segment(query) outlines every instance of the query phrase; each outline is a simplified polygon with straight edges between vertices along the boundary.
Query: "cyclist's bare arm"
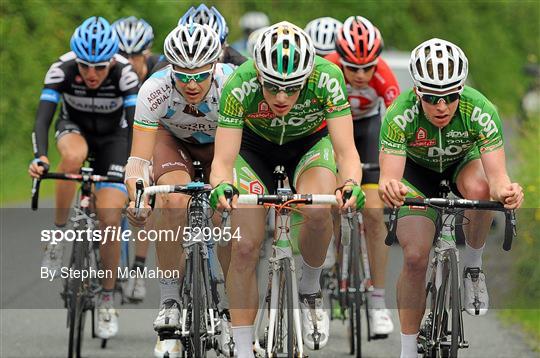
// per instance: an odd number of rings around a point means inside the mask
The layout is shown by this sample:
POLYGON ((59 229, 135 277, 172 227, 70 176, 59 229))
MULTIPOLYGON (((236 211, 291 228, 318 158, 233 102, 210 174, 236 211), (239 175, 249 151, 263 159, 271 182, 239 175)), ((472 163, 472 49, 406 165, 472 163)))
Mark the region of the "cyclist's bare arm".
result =
MULTIPOLYGON (((131 149, 130 157, 136 157, 147 161, 151 160, 154 148, 157 132, 156 130, 142 130, 135 127, 133 130, 133 139, 131 149)), ((130 178, 126 180, 126 184, 130 200, 134 199, 135 186, 136 180, 135 178, 130 178)), ((149 183, 145 183, 145 185, 149 185, 149 183)))
MULTIPOLYGON (((362 174, 360 159, 354 142, 353 131, 354 133, 351 114, 327 120, 328 129, 334 151, 337 166, 339 169, 340 177, 346 179, 352 179, 361 184, 362 174)), ((356 199, 351 197, 346 204, 346 207, 354 205, 356 199)), ((339 203, 341 200, 341 194, 339 192, 335 195, 339 203)))
POLYGON ((381 151, 379 157, 380 168, 379 191, 379 195, 386 205, 390 207, 403 205, 403 200, 407 192, 407 190, 403 183, 400 181, 403 177, 406 160, 406 156, 402 156, 385 153, 381 151))
POLYGON ((520 207, 524 198, 522 187, 517 183, 512 183, 509 177, 506 169, 505 152, 503 148, 501 148, 481 155, 481 160, 488 182, 490 190, 490 194, 493 199, 503 203, 507 209, 516 209, 520 207))
MULTIPOLYGON (((215 141, 214 156, 211 168, 210 183, 214 188, 221 183, 228 183, 233 184, 233 174, 234 164, 240 150, 242 135, 242 129, 218 127, 216 132, 215 141)), ((220 198, 220 204, 227 209, 229 207, 224 197, 220 198)), ((236 197, 233 200, 233 207, 236 207, 236 197)))

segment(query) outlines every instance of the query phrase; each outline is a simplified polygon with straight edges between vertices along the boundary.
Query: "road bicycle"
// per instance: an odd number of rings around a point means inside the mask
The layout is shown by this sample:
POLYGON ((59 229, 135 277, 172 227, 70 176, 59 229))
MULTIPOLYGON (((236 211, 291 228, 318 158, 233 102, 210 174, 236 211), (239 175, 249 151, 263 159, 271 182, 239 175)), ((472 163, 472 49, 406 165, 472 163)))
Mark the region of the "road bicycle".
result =
MULTIPOLYGON (((99 242, 94 242, 93 238, 89 236, 98 225, 93 208, 93 200, 92 185, 96 183, 123 183, 123 179, 93 174, 93 169, 89 167, 82 167, 79 174, 45 172, 39 179, 33 179, 31 208, 36 211, 38 207, 40 185, 41 181, 47 179, 75 181, 81 183, 80 189, 73 210, 73 215, 70 219, 73 229, 77 230, 81 239, 74 240, 69 265, 70 272, 84 272, 92 269, 96 271, 100 269, 99 242)), ((61 296, 68 311, 67 318, 67 327, 69 331, 68 358, 74 357, 81 358, 86 314, 90 310, 92 327, 92 338, 96 338, 95 329, 95 300, 101 289, 100 279, 90 277, 85 279, 77 278, 70 275, 64 281, 63 289, 61 296)), ((102 338, 101 345, 104 349, 108 341, 102 338)))
MULTIPOLYGON (((464 210, 484 210, 503 211, 505 215, 505 236, 502 248, 507 252, 511 249, 512 241, 516 234, 516 221, 514 211, 505 209, 502 203, 493 201, 458 199, 451 199, 447 197, 450 190, 448 180, 443 180, 440 185, 442 198, 406 198, 403 205, 423 208, 428 207, 435 209, 438 213, 433 257, 431 261, 429 278, 426 283, 426 301, 429 305, 429 310, 423 321, 418 338, 419 353, 424 357, 457 357, 459 348, 468 348, 469 344, 465 339, 462 312, 460 273, 458 268, 459 254, 455 240, 455 216, 464 216, 464 210)), ((390 246, 396 239, 398 207, 392 210, 390 217, 390 228, 385 243, 390 246)), ((465 217, 463 221, 465 225, 468 221, 465 217)))
MULTIPOLYGON (((272 246, 272 252, 269 258, 268 280, 267 293, 259 305, 260 309, 255 322, 255 336, 254 349, 258 357, 304 357, 299 298, 296 276, 296 269, 293 254, 290 233, 290 215, 293 210, 298 210, 290 205, 336 205, 335 195, 297 194, 293 194, 291 189, 283 188, 283 183, 285 176, 283 167, 278 167, 273 176, 279 183, 276 194, 272 195, 239 195, 238 204, 272 206, 275 210, 275 228, 272 246), (258 336, 262 332, 262 339, 258 336)), ((316 350, 320 335, 316 326, 313 335, 316 350)))
MULTIPOLYGON (((180 193, 190 196, 187 212, 187 225, 180 235, 185 254, 185 272, 181 287, 181 312, 180 326, 173 330, 163 330, 158 333, 161 340, 172 339, 180 339, 184 348, 183 357, 206 357, 209 350, 213 349, 220 353, 230 357, 234 356, 234 343, 231 339, 225 347, 219 346, 218 337, 222 332, 224 322, 222 318, 224 313, 221 307, 220 291, 219 286, 224 284, 223 274, 215 252, 215 245, 220 239, 232 239, 234 235, 226 235, 229 231, 225 228, 213 227, 212 222, 213 211, 210 206, 209 197, 212 187, 201 181, 196 181, 183 185, 157 185, 144 188, 142 181, 137 181, 136 186, 136 208, 142 208, 145 198, 161 194, 180 193), (221 238, 221 233, 227 237, 221 238)), ((194 175, 198 179, 202 179, 202 170, 199 162, 193 162, 198 174, 194 175)))

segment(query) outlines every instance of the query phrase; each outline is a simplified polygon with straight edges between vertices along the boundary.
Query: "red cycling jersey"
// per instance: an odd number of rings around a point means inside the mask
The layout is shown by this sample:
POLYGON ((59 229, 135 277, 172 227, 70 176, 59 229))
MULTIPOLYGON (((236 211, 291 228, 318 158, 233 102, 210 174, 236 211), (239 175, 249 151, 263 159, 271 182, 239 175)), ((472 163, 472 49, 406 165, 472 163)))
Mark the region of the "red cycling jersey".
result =
MULTIPOLYGON (((400 93, 399 85, 395 76, 391 69, 383 59, 379 57, 374 74, 367 87, 359 89, 353 87, 347 82, 348 99, 350 103, 353 120, 357 120, 373 116, 379 113, 379 96, 383 99, 387 108, 400 93)), ((324 57, 328 60, 336 64, 343 70, 339 55, 336 51, 324 57)))

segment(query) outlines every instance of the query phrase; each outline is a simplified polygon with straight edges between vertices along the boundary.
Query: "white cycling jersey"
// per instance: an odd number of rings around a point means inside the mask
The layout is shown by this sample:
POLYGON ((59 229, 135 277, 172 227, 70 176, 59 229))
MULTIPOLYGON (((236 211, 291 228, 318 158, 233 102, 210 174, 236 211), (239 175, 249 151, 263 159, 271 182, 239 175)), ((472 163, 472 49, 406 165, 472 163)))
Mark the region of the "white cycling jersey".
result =
POLYGON ((155 73, 143 84, 138 93, 134 124, 134 128, 149 131, 157 130, 159 124, 169 130, 178 138, 201 144, 213 142, 217 126, 219 102, 224 83, 236 67, 230 64, 216 63, 211 86, 208 93, 201 103, 194 105, 189 104, 175 87, 171 64, 155 73))

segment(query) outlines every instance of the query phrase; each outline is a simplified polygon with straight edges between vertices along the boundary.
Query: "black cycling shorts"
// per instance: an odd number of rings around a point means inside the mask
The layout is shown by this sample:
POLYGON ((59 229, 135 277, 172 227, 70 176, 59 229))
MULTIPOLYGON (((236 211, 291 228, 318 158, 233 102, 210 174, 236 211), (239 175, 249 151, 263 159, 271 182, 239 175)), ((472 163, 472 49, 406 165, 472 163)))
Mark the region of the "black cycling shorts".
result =
MULTIPOLYGON (((244 126, 243 130, 240 156, 249 166, 253 170, 263 183, 269 193, 273 194, 277 188, 274 179, 273 173, 276 166, 283 165, 291 187, 294 191, 295 174, 302 159, 308 151, 329 134, 326 128, 325 128, 308 136, 280 145, 274 143, 266 140, 253 132, 248 128, 244 126)), ((333 153, 332 158, 333 163, 333 153)))
POLYGON ((55 125, 56 132, 55 137, 57 141, 64 135, 70 133, 76 133, 82 135, 86 141, 89 148, 89 152, 88 156, 92 158, 92 166, 95 174, 104 175, 121 178, 124 176, 124 167, 127 162, 129 146, 128 141, 128 128, 123 128, 119 127, 113 133, 105 135, 93 135, 89 133, 85 133, 78 125, 65 117, 61 117, 57 121, 55 125))
MULTIPOLYGON (((353 121, 355 145, 359 154, 362 163, 377 164, 379 163, 379 156, 378 143, 381 124, 381 118, 380 114, 376 114, 376 115, 353 121)), ((362 185, 369 184, 378 184, 379 181, 380 169, 370 169, 368 170, 364 170, 362 176, 362 185)))

